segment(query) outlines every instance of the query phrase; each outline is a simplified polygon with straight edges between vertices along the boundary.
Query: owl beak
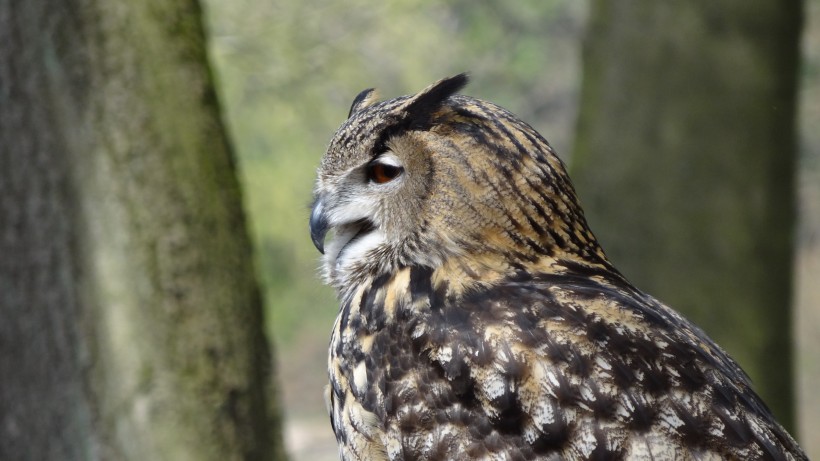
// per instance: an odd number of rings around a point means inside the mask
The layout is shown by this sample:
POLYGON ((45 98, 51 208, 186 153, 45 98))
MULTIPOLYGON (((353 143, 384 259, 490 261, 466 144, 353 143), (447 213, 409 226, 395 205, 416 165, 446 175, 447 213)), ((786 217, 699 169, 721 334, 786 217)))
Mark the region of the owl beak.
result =
POLYGON ((313 244, 324 255, 324 240, 327 233, 329 223, 326 215, 324 212, 324 205, 322 199, 317 199, 314 204, 312 210, 309 223, 310 231, 313 244))

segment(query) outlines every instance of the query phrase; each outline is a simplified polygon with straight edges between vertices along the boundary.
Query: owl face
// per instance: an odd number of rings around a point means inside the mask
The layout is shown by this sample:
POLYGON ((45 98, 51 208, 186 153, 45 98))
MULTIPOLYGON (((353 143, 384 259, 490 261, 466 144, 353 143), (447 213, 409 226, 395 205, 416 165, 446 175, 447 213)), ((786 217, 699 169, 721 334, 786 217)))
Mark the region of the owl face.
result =
POLYGON ((445 261, 470 254, 474 263, 493 265, 491 255, 506 266, 531 263, 560 252, 599 252, 597 244, 589 233, 563 166, 546 141, 536 131, 504 109, 478 99, 452 94, 466 84, 466 76, 461 75, 437 82, 417 94, 375 103, 372 90, 366 90, 355 99, 348 119, 335 134, 319 167, 310 222, 312 241, 324 255, 324 276, 337 289, 406 266, 438 267, 445 261), (333 237, 324 242, 329 231, 333 237))
POLYGON ((371 158, 367 156, 350 168, 336 173, 324 175, 319 186, 323 192, 317 195, 311 218, 314 242, 325 255, 328 264, 344 266, 348 262, 355 260, 368 251, 396 238, 395 232, 388 233, 391 222, 386 215, 402 195, 408 181, 404 162, 395 152, 388 150, 371 158), (335 235, 326 248, 323 248, 324 232, 330 229, 334 230, 335 235))
POLYGON ((324 255, 323 259, 325 276, 334 286, 358 272, 392 268, 408 258, 408 252, 417 248, 423 228, 423 213, 432 183, 431 178, 432 160, 426 152, 417 132, 397 129, 401 122, 397 100, 368 107, 358 107, 334 138, 320 167, 315 191, 310 223, 313 242, 324 255), (333 234, 326 244, 325 237, 329 231, 333 234))

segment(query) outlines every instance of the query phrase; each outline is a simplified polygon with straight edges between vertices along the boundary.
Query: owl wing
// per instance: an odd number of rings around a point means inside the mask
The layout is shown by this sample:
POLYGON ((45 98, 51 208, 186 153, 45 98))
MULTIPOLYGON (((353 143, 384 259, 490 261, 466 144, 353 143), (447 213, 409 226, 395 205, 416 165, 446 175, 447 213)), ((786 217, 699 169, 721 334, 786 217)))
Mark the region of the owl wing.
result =
POLYGON ((670 309, 613 275, 523 274, 450 300, 445 288, 411 272, 405 289, 394 280, 377 282, 357 299, 359 308, 340 316, 339 340, 330 356, 335 409, 332 413, 337 434, 366 456, 349 456, 344 459, 478 459, 806 459, 793 440, 754 393, 744 372, 704 333, 670 309), (357 364, 345 370, 341 363, 357 364))

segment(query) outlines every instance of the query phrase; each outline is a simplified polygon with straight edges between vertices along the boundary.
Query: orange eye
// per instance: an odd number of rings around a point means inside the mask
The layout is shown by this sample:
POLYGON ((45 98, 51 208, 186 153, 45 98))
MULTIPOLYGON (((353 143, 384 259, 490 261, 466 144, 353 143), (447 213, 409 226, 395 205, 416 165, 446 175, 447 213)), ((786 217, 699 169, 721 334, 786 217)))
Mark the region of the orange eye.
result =
POLYGON ((367 176, 368 180, 379 184, 383 184, 391 181, 400 175, 403 171, 403 167, 375 162, 368 165, 367 172, 367 176))

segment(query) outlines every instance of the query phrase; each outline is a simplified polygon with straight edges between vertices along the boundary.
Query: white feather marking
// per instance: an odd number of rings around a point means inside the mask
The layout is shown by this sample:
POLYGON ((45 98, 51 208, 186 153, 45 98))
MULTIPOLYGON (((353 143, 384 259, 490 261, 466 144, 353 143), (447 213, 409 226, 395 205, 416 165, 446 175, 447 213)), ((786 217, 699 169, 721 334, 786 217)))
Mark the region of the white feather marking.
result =
POLYGON ((386 243, 385 235, 380 230, 373 230, 363 236, 359 237, 355 240, 350 242, 351 237, 344 242, 339 242, 345 246, 338 248, 333 248, 338 238, 333 239, 327 253, 336 252, 335 261, 335 267, 337 271, 343 271, 354 263, 365 258, 368 252, 386 243))
POLYGON ((580 393, 583 400, 591 402, 594 402, 596 399, 595 395, 590 388, 586 385, 582 385, 580 388, 580 393))
POLYGON ((401 443, 397 438, 391 438, 386 441, 385 446, 389 459, 394 460, 400 459, 400 455, 403 453, 401 443))
MULTIPOLYGON (((509 357, 508 357, 506 352, 503 348, 499 350, 498 349, 497 356, 500 362, 504 363, 509 361, 509 357)), ((503 365, 498 365, 501 366, 503 365)))
POLYGON ((438 360, 444 363, 449 363, 452 359, 452 348, 448 346, 439 349, 438 356, 438 360))
POLYGON ((577 449, 581 452, 584 457, 589 458, 597 446, 597 440, 592 430, 592 425, 581 425, 578 434, 580 436, 574 444, 577 449))
POLYGON ((552 370, 548 370, 547 373, 547 378, 552 385, 556 387, 560 387, 560 382, 555 374, 552 370))
POLYGON ((385 165, 396 167, 401 167, 403 166, 400 160, 391 152, 386 152, 377 158, 378 163, 385 165))
POLYGON ((531 417, 538 427, 542 427, 553 424, 555 421, 555 408, 551 400, 542 399, 533 405, 532 410, 531 417))
POLYGON ((354 370, 353 377, 353 383, 357 390, 361 391, 366 388, 367 384, 367 375, 366 371, 365 362, 361 361, 354 370))
POLYGON ((540 431, 538 431, 536 427, 531 423, 525 426, 523 430, 523 437, 525 442, 530 443, 535 442, 540 435, 540 431))
POLYGON ((366 235, 357 236, 362 230, 361 226, 356 225, 357 221, 368 220, 372 222, 377 213, 378 202, 368 197, 363 197, 356 200, 338 204, 328 212, 328 226, 333 229, 335 234, 326 245, 323 259, 324 273, 325 278, 329 280, 348 270, 353 263, 359 260, 371 249, 384 242, 384 236, 379 230, 371 230, 366 235))
POLYGON ((661 421, 667 424, 670 428, 676 429, 684 425, 684 422, 674 413, 664 413, 661 417, 661 421))
POLYGON ((495 373, 490 373, 485 378, 481 385, 483 392, 489 401, 503 395, 506 389, 505 381, 502 375, 495 373))

